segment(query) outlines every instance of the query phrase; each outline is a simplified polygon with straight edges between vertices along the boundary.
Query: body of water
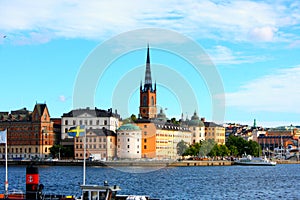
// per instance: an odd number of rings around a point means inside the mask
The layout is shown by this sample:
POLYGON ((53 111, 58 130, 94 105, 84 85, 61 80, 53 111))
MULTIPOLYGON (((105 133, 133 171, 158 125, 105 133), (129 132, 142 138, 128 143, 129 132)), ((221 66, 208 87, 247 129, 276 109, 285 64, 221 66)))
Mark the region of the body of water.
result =
MULTIPOLYGON (((93 167, 88 167, 86 171, 86 184, 102 184, 105 179, 112 185, 118 185, 123 189, 118 193, 123 194, 128 194, 149 195, 154 198, 165 199, 300 199, 300 165, 278 165, 273 167, 265 166, 220 166, 202 167, 185 167, 163 168, 162 169, 133 167, 116 169, 115 168, 93 167)), ((81 167, 57 166, 48 167, 39 167, 40 181, 45 186, 44 191, 46 193, 73 195, 80 196, 80 190, 79 186, 82 182, 83 173, 81 167)), ((25 177, 26 167, 22 166, 11 166, 9 169, 9 189, 17 189, 25 191, 25 177)), ((4 193, 5 169, 3 166, 0 170, 1 185, 4 193)))

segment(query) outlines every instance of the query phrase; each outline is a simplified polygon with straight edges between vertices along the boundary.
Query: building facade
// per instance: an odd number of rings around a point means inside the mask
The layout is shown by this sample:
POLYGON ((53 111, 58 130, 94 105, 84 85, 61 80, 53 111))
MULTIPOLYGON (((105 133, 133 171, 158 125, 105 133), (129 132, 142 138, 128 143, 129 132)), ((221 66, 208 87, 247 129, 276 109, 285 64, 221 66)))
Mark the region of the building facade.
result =
POLYGON ((129 123, 123 125, 118 128, 117 133, 117 157, 120 159, 138 159, 142 157, 142 152, 141 148, 142 144, 142 132, 140 128, 133 124, 129 123))
POLYGON ((225 129, 224 127, 213 122, 204 122, 205 126, 205 138, 206 140, 210 139, 214 140, 217 144, 225 144, 225 129))
MULTIPOLYGON (((8 112, 1 112, 0 117, 0 130, 7 129, 7 138, 8 154, 8 158, 13 159, 24 159, 43 158, 47 158, 50 153, 50 149, 55 143, 55 136, 53 130, 53 123, 50 119, 50 115, 46 104, 36 104, 32 113, 25 108, 19 110, 13 111, 9 114, 8 112)), ((0 150, 0 157, 5 159, 5 147, 2 143, 0 150)))
POLYGON ((192 144, 199 143, 201 143, 201 141, 205 140, 205 126, 203 121, 199 119, 199 117, 195 110, 193 117, 192 115, 191 120, 186 121, 185 123, 189 129, 192 133, 192 144))
POLYGON ((67 133, 70 128, 79 125, 85 125, 86 129, 100 129, 104 128, 115 132, 119 126, 120 115, 116 111, 112 113, 112 109, 104 110, 102 110, 97 108, 93 109, 88 108, 84 109, 76 109, 62 115, 61 122, 61 139, 69 138, 68 133, 67 133))
POLYGON ((280 127, 274 128, 266 130, 266 134, 262 134, 257 137, 257 142, 259 143, 263 150, 273 150, 276 148, 286 149, 288 148, 288 144, 290 144, 292 140, 298 141, 300 137, 300 130, 297 128, 293 126, 282 126, 280 127))
MULTIPOLYGON (((100 129, 93 129, 91 128, 86 130, 86 158, 93 156, 97 157, 97 159, 106 161, 109 160, 113 160, 116 156, 116 144, 117 146, 116 134, 115 132, 104 128, 100 129)), ((75 159, 80 159, 80 160, 84 159, 84 136, 80 137, 78 137, 74 138, 74 153, 75 159)))

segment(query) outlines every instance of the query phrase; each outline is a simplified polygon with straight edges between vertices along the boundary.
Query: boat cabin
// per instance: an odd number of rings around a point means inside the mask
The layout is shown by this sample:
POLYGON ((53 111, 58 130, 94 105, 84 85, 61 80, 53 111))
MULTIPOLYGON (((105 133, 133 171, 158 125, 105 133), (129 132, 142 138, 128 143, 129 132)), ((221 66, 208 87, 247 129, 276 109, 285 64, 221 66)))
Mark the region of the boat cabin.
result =
POLYGON ((107 182, 105 181, 103 186, 97 185, 83 185, 81 186, 82 192, 82 200, 115 200, 116 198, 117 191, 121 190, 119 186, 115 185, 113 186, 109 186, 107 182))

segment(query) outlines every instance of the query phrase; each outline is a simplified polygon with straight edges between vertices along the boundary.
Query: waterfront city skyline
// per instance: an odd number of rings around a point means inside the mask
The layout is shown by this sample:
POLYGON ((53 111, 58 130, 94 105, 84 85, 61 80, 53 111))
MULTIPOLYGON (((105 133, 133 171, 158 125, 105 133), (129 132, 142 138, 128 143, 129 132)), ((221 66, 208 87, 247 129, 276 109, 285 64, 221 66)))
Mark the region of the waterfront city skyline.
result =
MULTIPOLYGON (((52 117, 60 117, 64 113, 73 109, 72 104, 74 86, 78 74, 84 62, 92 51, 100 44, 119 34, 137 29, 148 28, 162 28, 171 30, 188 37, 197 42, 210 57, 222 79, 225 93, 225 122, 237 122, 251 125, 256 118, 258 126, 299 125, 300 110, 298 104, 300 87, 296 80, 300 77, 300 39, 299 30, 300 14, 300 2, 248 1, 189 1, 184 3, 177 1, 166 2, 160 1, 153 3, 143 2, 135 3, 130 1, 125 4, 118 1, 81 3, 42 1, 44 2, 1 1, 0 6, 0 62, 2 82, 0 111, 16 110, 25 107, 31 111, 36 102, 46 102, 52 117)), ((179 56, 175 56, 157 48, 151 49, 151 43, 161 43, 169 38, 145 38, 144 49, 138 49, 121 56, 112 63, 110 69, 100 82, 104 91, 97 89, 95 97, 95 106, 102 109, 111 108, 112 91, 125 74, 140 66, 144 69, 146 58, 146 46, 150 43, 153 78, 158 83, 157 96, 157 104, 164 109, 168 117, 180 117, 182 113, 191 117, 196 109, 199 115, 211 120, 211 98, 204 81, 196 79, 189 70, 191 66, 179 56), (168 89, 168 85, 160 85, 159 74, 156 65, 165 65, 182 75, 196 92, 199 108, 181 111, 176 94, 168 89)), ((136 88, 128 101, 128 114, 138 114, 140 80, 144 82, 144 70, 139 76, 134 78, 136 88)))

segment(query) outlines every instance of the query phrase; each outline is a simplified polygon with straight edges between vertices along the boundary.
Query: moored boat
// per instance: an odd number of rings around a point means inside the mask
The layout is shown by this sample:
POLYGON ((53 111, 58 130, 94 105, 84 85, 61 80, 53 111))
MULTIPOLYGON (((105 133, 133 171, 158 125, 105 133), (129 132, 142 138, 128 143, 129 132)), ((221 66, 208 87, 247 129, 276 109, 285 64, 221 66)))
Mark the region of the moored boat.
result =
POLYGON ((234 161, 235 166, 236 165, 240 165, 255 166, 275 166, 277 163, 274 161, 272 161, 266 158, 267 157, 262 158, 258 157, 252 157, 251 155, 247 155, 249 156, 246 156, 234 161))
POLYGON ((81 185, 82 195, 77 198, 75 196, 71 195, 52 194, 50 195, 43 193, 44 185, 39 183, 39 175, 37 167, 30 166, 26 168, 26 194, 21 191, 14 191, 10 192, 8 191, 4 194, 0 194, 0 200, 11 200, 15 199, 22 200, 153 200, 149 196, 135 195, 119 195, 116 193, 122 189, 118 185, 109 186, 106 180, 103 185, 81 185))

